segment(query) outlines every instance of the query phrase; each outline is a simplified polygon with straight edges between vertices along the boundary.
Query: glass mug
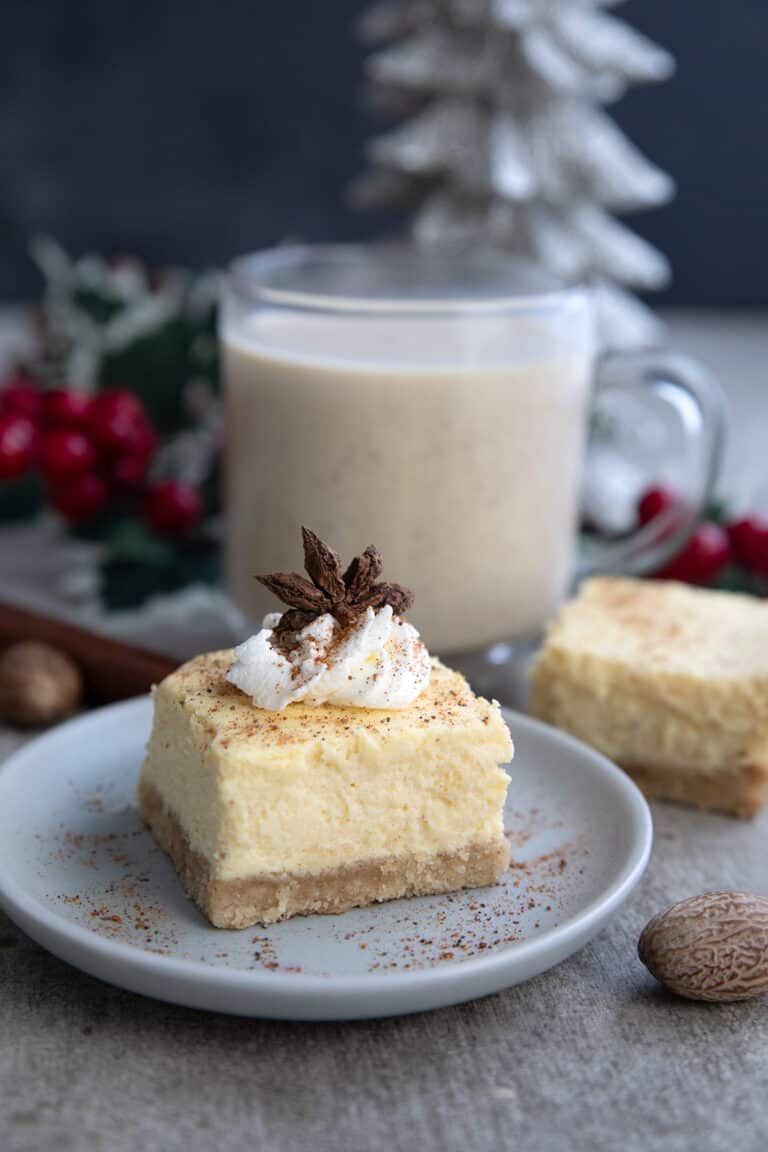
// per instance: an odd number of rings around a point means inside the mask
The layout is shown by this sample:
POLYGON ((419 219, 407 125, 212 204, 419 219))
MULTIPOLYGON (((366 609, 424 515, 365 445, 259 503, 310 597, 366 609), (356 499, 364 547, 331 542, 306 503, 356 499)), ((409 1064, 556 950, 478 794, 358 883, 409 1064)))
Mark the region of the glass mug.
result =
POLYGON ((229 588, 238 606, 255 621, 276 607, 273 597, 254 580, 254 573, 301 569, 300 525, 312 527, 339 552, 344 563, 372 542, 384 555, 384 576, 413 588, 416 600, 409 615, 434 653, 467 652, 540 632, 578 575, 592 569, 638 572, 654 567, 678 549, 712 486, 723 428, 719 389, 696 365, 665 354, 603 358, 595 390, 597 355, 590 295, 582 288, 561 287, 532 267, 501 254, 436 255, 401 247, 284 247, 236 260, 226 282, 221 323, 227 408, 226 559, 229 588), (662 518, 578 565, 577 554, 578 510, 592 392, 651 397, 676 411, 697 478, 681 519, 662 518))

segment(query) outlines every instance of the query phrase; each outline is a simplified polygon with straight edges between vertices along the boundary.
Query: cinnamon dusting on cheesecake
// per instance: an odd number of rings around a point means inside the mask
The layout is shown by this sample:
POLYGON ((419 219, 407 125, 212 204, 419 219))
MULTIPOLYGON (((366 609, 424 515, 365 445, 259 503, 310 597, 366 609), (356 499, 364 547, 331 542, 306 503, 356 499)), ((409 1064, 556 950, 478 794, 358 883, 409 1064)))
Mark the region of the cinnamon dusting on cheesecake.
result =
MULTIPOLYGON (((179 705, 185 713, 199 715, 207 730, 216 732, 216 742, 224 748, 242 746, 264 739, 274 746, 285 747, 339 738, 345 731, 363 731, 375 739, 388 739, 394 726, 399 731, 404 721, 402 712, 376 709, 363 710, 347 707, 320 708, 300 703, 281 713, 253 708, 247 697, 225 678, 233 655, 231 649, 197 656, 172 673, 179 705)), ((465 679, 434 661, 430 683, 407 714, 409 724, 446 731, 464 727, 471 715, 484 725, 484 718, 496 707, 475 697, 465 679)))
POLYGON ((287 656, 296 645, 298 633, 319 616, 330 613, 340 626, 334 639, 334 645, 340 644, 351 629, 370 607, 375 611, 389 605, 397 616, 403 616, 414 602, 412 592, 400 584, 378 580, 383 568, 381 553, 371 544, 343 570, 337 553, 309 528, 302 527, 305 567, 310 580, 297 573, 276 573, 256 576, 257 580, 288 605, 272 635, 271 642, 276 649, 287 656))

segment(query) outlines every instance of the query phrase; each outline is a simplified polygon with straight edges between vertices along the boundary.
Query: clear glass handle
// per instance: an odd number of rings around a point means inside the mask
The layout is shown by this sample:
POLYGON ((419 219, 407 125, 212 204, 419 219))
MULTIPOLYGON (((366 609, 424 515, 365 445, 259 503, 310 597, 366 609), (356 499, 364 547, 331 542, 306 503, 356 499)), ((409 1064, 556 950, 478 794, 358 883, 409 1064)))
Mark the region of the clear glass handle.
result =
POLYGON ((635 394, 639 391, 669 404, 677 412, 688 448, 696 454, 699 463, 697 484, 684 501, 640 528, 626 539, 595 545, 578 566, 576 580, 597 572, 641 574, 653 571, 662 566, 680 550, 689 538, 704 507, 711 497, 721 461, 725 429, 725 406, 722 392, 716 380, 698 363, 684 356, 661 351, 632 354, 621 353, 604 357, 598 364, 597 398, 618 389, 635 394))

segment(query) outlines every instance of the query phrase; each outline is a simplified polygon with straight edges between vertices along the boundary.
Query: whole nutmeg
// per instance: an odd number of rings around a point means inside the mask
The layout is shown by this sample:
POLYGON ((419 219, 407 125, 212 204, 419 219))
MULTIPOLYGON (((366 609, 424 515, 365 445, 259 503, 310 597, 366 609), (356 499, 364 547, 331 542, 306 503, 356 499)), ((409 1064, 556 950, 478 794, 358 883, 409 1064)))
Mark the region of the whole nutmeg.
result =
POLYGON ((50 724, 62 719, 74 711, 81 701, 83 690, 82 676, 78 668, 66 654, 48 644, 30 641, 14 644, 0 653, 0 715, 5 721, 20 727, 32 727, 50 724))
POLYGON ((734 1001, 748 999, 768 992, 768 898, 744 892, 726 891, 707 893, 690 898, 672 906, 652 919, 641 933, 638 946, 638 956, 653 975, 672 992, 690 999, 709 1001, 734 1001))

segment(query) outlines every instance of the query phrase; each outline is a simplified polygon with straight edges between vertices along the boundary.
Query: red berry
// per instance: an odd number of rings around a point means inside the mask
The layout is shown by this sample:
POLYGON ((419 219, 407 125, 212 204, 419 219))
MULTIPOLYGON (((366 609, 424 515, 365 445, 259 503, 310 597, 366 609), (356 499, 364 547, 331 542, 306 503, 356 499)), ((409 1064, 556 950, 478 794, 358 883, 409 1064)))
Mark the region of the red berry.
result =
POLYGON ((86 426, 91 405, 91 397, 85 393, 69 389, 55 389, 45 394, 44 401, 44 408, 45 418, 48 425, 58 427, 64 426, 82 429, 86 426))
POLYGON ((100 393, 93 398, 90 410, 89 422, 90 432, 98 446, 108 454, 117 455, 134 451, 146 435, 149 424, 140 401, 133 393, 123 390, 111 390, 100 393))
POLYGON ((134 437, 129 449, 129 454, 134 456, 143 457, 150 461, 156 452, 158 444, 158 438, 153 428, 147 421, 136 427, 134 437))
POLYGON ((34 463, 37 445, 37 430, 33 422, 26 416, 3 412, 0 416, 0 480, 6 480, 23 475, 34 463))
POLYGON ((166 481, 153 485, 148 492, 144 507, 145 518, 151 527, 158 535, 177 536, 186 533, 198 523, 202 514, 202 501, 197 489, 189 485, 176 481, 166 481))
POLYGON ((80 432, 72 429, 60 428, 45 434, 42 446, 42 463, 44 472, 49 479, 55 479, 77 475, 87 472, 92 468, 96 458, 96 452, 90 440, 80 432))
POLYGON ((24 373, 19 373, 0 387, 0 412, 24 416, 34 421, 40 418, 43 406, 43 395, 35 380, 24 373))
POLYGON ((139 488, 143 483, 151 461, 151 456, 140 454, 136 455, 127 455, 119 458, 113 462, 109 470, 109 477, 116 489, 126 492, 139 488))
POLYGON ((638 502, 637 511, 640 524, 644 525, 675 506, 678 502, 678 497, 671 489, 661 486, 655 486, 646 490, 638 502))
POLYGON ((728 562, 731 555, 731 548, 728 535, 721 526, 713 522, 703 522, 698 527, 682 551, 662 569, 657 574, 659 578, 676 580, 696 584, 705 584, 714 579, 728 562))
POLYGON ((107 503, 108 495, 106 484, 100 476, 90 471, 56 484, 50 495, 50 503, 65 519, 77 523, 90 520, 103 510, 107 503))
POLYGON ((731 544, 735 558, 746 568, 768 578, 768 518, 756 515, 742 519, 730 525, 728 530, 731 544))
POLYGON ((127 491, 134 490, 141 486, 157 449, 158 439, 150 425, 144 424, 136 430, 135 441, 131 450, 113 460, 108 467, 109 478, 118 490, 127 491))

